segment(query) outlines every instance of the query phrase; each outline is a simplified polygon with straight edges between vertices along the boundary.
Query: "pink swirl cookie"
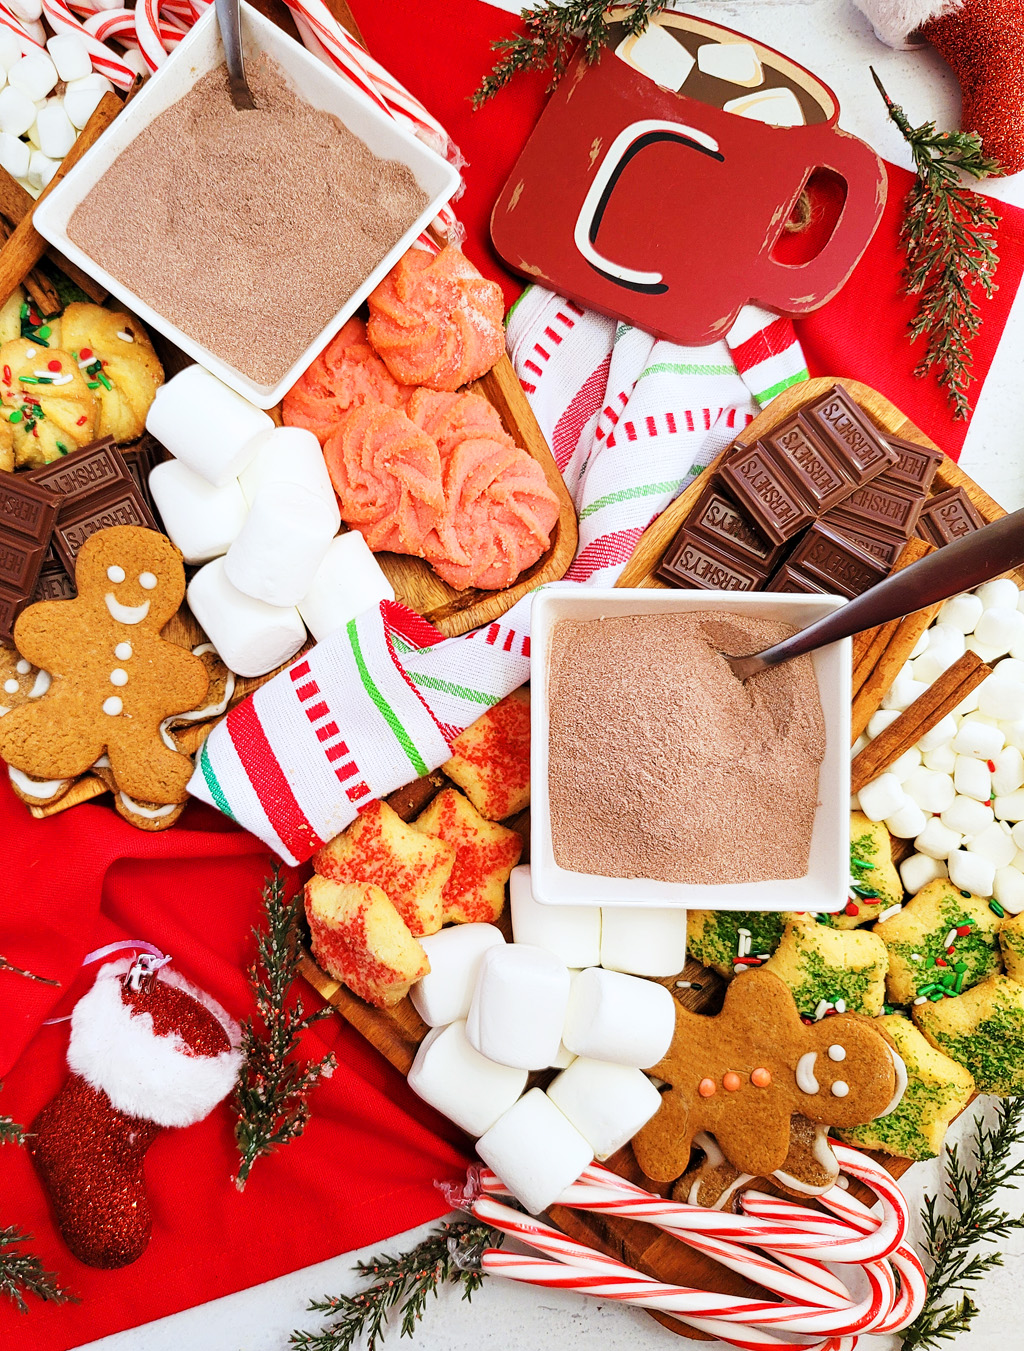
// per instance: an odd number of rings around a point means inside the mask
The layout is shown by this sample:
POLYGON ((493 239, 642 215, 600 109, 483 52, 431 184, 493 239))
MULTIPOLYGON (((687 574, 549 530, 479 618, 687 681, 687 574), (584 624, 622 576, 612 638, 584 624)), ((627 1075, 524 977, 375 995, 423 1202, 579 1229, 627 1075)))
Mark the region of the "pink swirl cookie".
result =
POLYGON ((436 256, 413 247, 368 298, 370 313, 367 332, 370 343, 384 361, 395 380, 450 392, 490 371, 504 351, 503 298, 499 285, 484 278, 459 250, 446 246, 436 256))
POLYGON ((323 449, 331 481, 338 495, 342 519, 363 535, 372 550, 419 554, 425 537, 435 526, 445 507, 437 443, 398 410, 373 401, 354 407, 344 414, 323 449))
POLYGON ((364 322, 356 316, 347 322, 327 347, 318 356, 282 400, 283 423, 311 430, 324 445, 348 409, 368 402, 378 402, 393 408, 405 408, 412 391, 398 384, 368 342, 364 322))

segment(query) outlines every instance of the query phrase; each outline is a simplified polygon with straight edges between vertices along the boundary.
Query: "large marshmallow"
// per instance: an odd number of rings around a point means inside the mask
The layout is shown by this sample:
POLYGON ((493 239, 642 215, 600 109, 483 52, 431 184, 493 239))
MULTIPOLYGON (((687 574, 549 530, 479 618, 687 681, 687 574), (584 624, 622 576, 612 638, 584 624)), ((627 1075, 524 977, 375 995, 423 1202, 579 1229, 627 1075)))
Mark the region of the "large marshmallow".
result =
POLYGON ((902 882, 907 892, 914 894, 933 881, 948 876, 948 870, 944 861, 922 853, 914 853, 902 862, 899 869, 902 882))
POLYGON ((430 963, 430 971, 411 987, 410 996, 413 1006, 427 1025, 433 1027, 467 1019, 483 955, 490 948, 505 944, 504 936, 496 926, 484 923, 468 923, 449 927, 419 940, 430 963))
POLYGON ((879 822, 892 815, 905 805, 907 797, 897 776, 889 773, 883 773, 862 788, 859 793, 860 810, 870 820, 879 822))
POLYGON ((5 130, 0 132, 0 166, 15 179, 27 178, 32 153, 30 147, 18 137, 5 130))
POLYGON ((986 899, 994 894, 995 868, 991 862, 979 855, 959 849, 949 856, 947 863, 950 879, 955 887, 986 899))
POLYGON ((6 73, 21 56, 21 44, 12 29, 4 28, 0 30, 0 67, 6 78, 6 73))
POLYGON ((661 1105, 661 1094, 641 1070, 580 1056, 551 1083, 547 1091, 549 1097, 587 1141, 598 1160, 605 1160, 628 1142, 655 1113, 661 1105))
POLYGON ((305 641, 306 631, 297 610, 270 606, 238 591, 225 576, 224 558, 217 558, 203 566, 188 585, 187 596, 189 607, 228 668, 240 676, 249 677, 264 675, 282 665, 297 653, 305 641))
POLYGON ((686 962, 687 919, 685 910, 680 908, 645 908, 630 906, 602 908, 601 966, 611 970, 640 976, 659 977, 674 975, 681 972, 686 962))
POLYGON ((521 865, 513 869, 510 877, 509 892, 512 928, 515 942, 540 947, 554 954, 569 967, 580 968, 599 965, 601 958, 601 909, 595 906, 563 906, 543 904, 536 901, 532 892, 530 867, 521 865))
POLYGON ((976 624, 984 609, 983 603, 979 597, 970 593, 963 593, 944 602, 937 617, 939 623, 957 629, 965 635, 973 632, 976 624))
POLYGON ((479 1053, 470 1043, 465 1034, 465 1023, 460 1021, 432 1029, 420 1044, 408 1077, 408 1084, 421 1098, 471 1135, 483 1135, 520 1097, 528 1081, 526 1071, 495 1063, 479 1053))
POLYGON ((1008 866, 996 870, 993 893, 996 900, 1006 911, 1016 914, 1024 910, 1024 874, 1015 866, 1008 866))
POLYGON ((378 607, 382 601, 394 601, 395 595, 392 586, 363 537, 358 531, 353 530, 333 538, 307 592, 297 604, 299 612, 313 636, 319 641, 368 609, 378 607))
POLYGON ((320 443, 312 433, 302 427, 274 427, 256 439, 254 456, 240 475, 240 485, 248 503, 252 505, 261 490, 269 484, 290 483, 299 485, 320 496, 337 511, 337 497, 329 476, 320 443))
POLYGON ((248 509, 237 480, 231 480, 221 487, 215 487, 180 461, 172 459, 155 466, 150 475, 149 486, 168 535, 181 551, 187 564, 202 564, 225 553, 242 528, 248 509))
POLYGON ((227 577, 238 590, 270 605, 285 607, 296 606, 307 594, 336 532, 339 520, 336 502, 329 504, 321 497, 301 485, 285 482, 267 483, 254 499, 243 527, 227 552, 224 565, 227 577))
POLYGON ((558 1055, 569 996, 570 980, 567 965, 552 953, 536 946, 516 943, 490 949, 482 955, 467 1020, 467 1038, 484 1055, 498 1062, 528 1070, 544 1068, 552 1064, 558 1055))
POLYGON ((250 462, 258 447, 255 438, 273 428, 274 422, 267 413, 255 407, 199 365, 192 365, 180 372, 158 389, 146 419, 146 429, 173 455, 215 486, 222 486, 240 475, 250 462))
POLYGON ((579 1176, 593 1158, 593 1151, 583 1136, 541 1089, 535 1087, 509 1109, 477 1142, 477 1154, 498 1176, 529 1213, 536 1214, 547 1209, 579 1176))
POLYGON ((952 805, 956 795, 953 779, 949 774, 943 774, 927 768, 922 765, 902 781, 903 790, 920 808, 931 813, 939 813, 952 805))
POLYGON ((590 968, 579 973, 573 980, 562 1038, 564 1045, 575 1054, 645 1069, 653 1065, 666 1054, 672 1039, 675 1023, 675 1005, 671 994, 665 987, 648 980, 601 968, 590 968))
POLYGON ((1006 824, 994 821, 990 826, 967 841, 966 847, 969 852, 977 854, 991 863, 997 869, 1011 865, 1017 853, 1017 847, 1006 824))

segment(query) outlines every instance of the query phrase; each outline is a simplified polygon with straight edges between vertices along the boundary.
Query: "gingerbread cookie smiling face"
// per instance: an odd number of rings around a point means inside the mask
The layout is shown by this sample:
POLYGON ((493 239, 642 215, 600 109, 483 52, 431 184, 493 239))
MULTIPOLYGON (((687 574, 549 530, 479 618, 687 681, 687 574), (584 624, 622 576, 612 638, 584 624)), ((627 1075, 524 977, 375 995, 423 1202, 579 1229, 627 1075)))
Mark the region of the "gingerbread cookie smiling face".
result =
POLYGON ((25 773, 40 779, 70 778, 85 772, 106 752, 114 781, 131 799, 148 804, 183 803, 192 767, 190 759, 167 746, 159 733, 163 718, 195 708, 206 695, 209 681, 206 667, 197 656, 160 638, 160 630, 176 612, 184 596, 185 580, 180 552, 164 536, 142 527, 118 526, 97 532, 83 546, 77 559, 77 599, 41 602, 26 608, 15 625, 15 644, 26 659, 51 673, 52 683, 43 697, 14 709, 0 723, 0 756, 25 773))
POLYGON ((649 1071, 669 1084, 658 1112, 632 1142, 640 1166, 651 1179, 666 1181, 679 1177, 687 1167, 692 1142, 699 1131, 713 1135, 726 1159, 740 1171, 766 1177, 784 1166, 790 1150, 792 1117, 799 1114, 813 1123, 845 1127, 870 1121, 892 1109, 898 1101, 897 1057, 882 1034, 867 1020, 854 1015, 839 1015, 810 1026, 802 1024, 791 995, 779 978, 759 969, 730 984, 719 1016, 703 1017, 677 1005, 675 1034, 668 1055, 649 1071))

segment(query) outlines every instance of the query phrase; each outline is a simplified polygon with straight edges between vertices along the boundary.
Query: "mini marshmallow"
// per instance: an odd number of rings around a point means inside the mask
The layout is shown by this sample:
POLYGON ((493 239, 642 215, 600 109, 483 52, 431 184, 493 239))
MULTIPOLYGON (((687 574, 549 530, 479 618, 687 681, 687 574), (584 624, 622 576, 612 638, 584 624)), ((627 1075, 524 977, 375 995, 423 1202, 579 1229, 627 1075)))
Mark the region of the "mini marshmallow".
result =
POLYGON ((918 698, 926 692, 928 685, 921 681, 917 680, 905 668, 897 676, 883 700, 882 706, 884 709, 902 711, 909 707, 918 698))
POLYGON ((1024 910, 1024 874, 1016 867, 1007 867, 996 869, 993 893, 996 900, 1008 913, 1016 914, 1024 910))
POLYGON ((948 774, 940 773, 927 768, 922 765, 911 773, 903 782, 904 792, 924 811, 937 814, 951 806, 956 796, 956 791, 952 777, 948 774))
POLYGON ((671 1042, 675 1023, 673 996, 664 986, 638 977, 600 968, 590 968, 580 972, 573 980, 562 1036, 563 1044, 575 1054, 643 1069, 653 1065, 665 1055, 671 1042))
POLYGON ((48 53, 60 80, 68 82, 87 77, 92 72, 92 63, 89 50, 82 38, 74 33, 61 33, 48 39, 46 45, 48 53))
POLYGON ((900 877, 907 892, 913 895, 933 881, 946 877, 948 872, 945 862, 922 853, 915 853, 904 860, 899 867, 900 877))
POLYGON ((700 71, 714 78, 740 85, 751 87, 762 84, 764 79, 763 68, 755 47, 749 42, 740 41, 727 43, 711 42, 702 44, 697 50, 697 63, 700 71))
POLYGON ((382 601, 393 601, 395 597, 392 586, 363 537, 358 531, 353 530, 333 538, 306 593, 298 602, 297 608, 310 632, 319 641, 368 609, 378 607, 382 601))
POLYGON ((974 717, 968 717, 963 719, 951 743, 953 750, 960 756, 967 756, 986 761, 993 757, 1003 747, 1005 739, 1001 730, 974 717))
POLYGON ((950 744, 946 743, 933 750, 923 753, 923 765, 938 772, 951 775, 955 767, 956 755, 950 744))
POLYGON ((901 715, 897 709, 879 709, 872 716, 867 725, 867 734, 872 740, 878 736, 901 715))
MULTIPOLYGON (((7 131, 0 131, 0 166, 13 177, 18 180, 28 176, 31 151, 24 141, 7 131)), ((0 32, 7 31, 0 28, 0 32)))
POLYGON ((277 483, 297 484, 322 497, 335 511, 340 525, 337 497, 329 476, 320 443, 312 433, 300 427, 275 427, 255 439, 253 457, 240 474, 240 486, 250 507, 265 485, 277 483))
POLYGON ((151 72, 140 49, 134 46, 119 53, 119 59, 133 72, 146 78, 151 72))
POLYGON ((628 1142, 661 1106, 661 1094, 641 1070, 579 1056, 569 1068, 555 1078, 547 1090, 548 1096, 586 1140, 598 1160, 605 1160, 628 1142))
POLYGON ((21 57, 21 43, 10 28, 0 28, 0 67, 3 71, 6 79, 6 73, 21 57))
POLYGON ((997 821, 966 842, 966 850, 973 854, 977 854, 991 863, 997 869, 1011 865, 1017 853, 1017 847, 1007 827, 997 821))
POLYGON ((915 802, 908 800, 898 811, 885 819, 885 825, 890 834, 897 838, 909 839, 914 838, 922 833, 925 828, 928 819, 924 812, 915 802))
POLYGON ((563 1045, 565 1044, 560 1043, 559 1049, 552 1063, 552 1068, 564 1069, 573 1063, 578 1058, 563 1045))
POLYGON ((1006 796, 1024 785, 1024 756, 1017 747, 1007 746, 992 759, 996 767, 992 775, 992 790, 998 796, 1006 796))
POLYGON ((60 160, 68 153, 74 144, 78 133, 68 117, 61 103, 57 100, 52 100, 39 110, 36 120, 35 126, 39 149, 46 155, 52 159, 60 160))
POLYGON ((294 656, 306 640, 306 631, 296 609, 269 606, 238 591, 225 576, 224 558, 216 558, 198 571, 189 583, 187 594, 189 608, 228 668, 240 676, 253 677, 267 674, 294 656))
POLYGON ((222 487, 215 487, 180 461, 171 459, 155 466, 150 475, 149 486, 168 535, 182 553, 187 564, 204 563, 225 553, 242 528, 247 517, 247 507, 237 480, 231 480, 222 487))
POLYGON ((908 800, 898 777, 889 773, 883 773, 862 788, 859 793, 861 811, 870 821, 882 821, 900 810, 908 800))
POLYGON ((946 826, 940 817, 934 815, 926 823, 924 828, 914 840, 915 848, 919 853, 937 860, 944 860, 964 842, 962 834, 946 826))
POLYGON ((602 923, 600 965, 607 969, 639 976, 663 977, 680 973, 686 963, 687 918, 683 908, 639 908, 635 906, 602 907, 602 923))
POLYGON ((972 837, 988 827, 994 819, 994 814, 987 801, 983 802, 965 795, 958 795, 953 804, 941 813, 940 820, 947 828, 963 835, 972 837))
POLYGON ((451 926, 419 940, 430 963, 430 971, 411 987, 410 994, 411 1002, 425 1023, 432 1027, 465 1020, 468 1014, 483 955, 492 947, 504 945, 504 936, 496 926, 483 923, 468 923, 451 926))
POLYGON ((1013 580, 1008 578, 998 578, 980 585, 974 592, 975 599, 980 601, 984 609, 1001 608, 1015 608, 1018 604, 1020 592, 1013 580))
POLYGON ((1024 819, 1014 824, 1011 828, 1011 835, 1015 842, 1019 850, 1024 850, 1024 819))
POLYGON ((55 175, 59 167, 59 161, 51 158, 38 149, 31 153, 27 179, 32 186, 41 189, 49 184, 55 175))
POLYGON ((1024 718, 1024 682, 1008 678, 1001 671, 1002 662, 994 674, 985 680, 979 687, 979 712, 1001 721, 1016 721, 1024 718))
POLYGON ((0 90, 0 130, 16 137, 23 136, 35 123, 37 110, 34 102, 22 91, 8 86, 0 90))
POLYGON ((420 1044, 408 1076, 409 1087, 421 1098, 472 1136, 484 1134, 520 1097, 528 1081, 526 1071, 494 1063, 479 1053, 470 1043, 465 1034, 465 1022, 460 1021, 432 1029, 420 1044))
POLYGON ((931 684, 963 655, 965 650, 965 642, 963 632, 953 626, 937 623, 926 631, 929 640, 927 651, 913 662, 913 671, 915 679, 931 684))
POLYGON ((306 596, 336 532, 338 521, 337 504, 329 505, 319 496, 298 484, 279 482, 266 484, 253 501, 244 524, 225 555, 225 574, 237 589, 256 599, 275 606, 294 606, 306 596))
POLYGON ((1024 719, 1012 722, 1002 722, 1000 726, 1008 745, 1024 752, 1024 719))
POLYGON ((180 372, 158 389, 146 419, 146 429, 173 455, 215 486, 222 486, 239 475, 252 459, 258 447, 255 437, 275 426, 269 415, 248 402, 199 365, 192 365, 180 372))
POLYGON ((1013 608, 995 607, 986 609, 977 623, 973 637, 977 642, 988 646, 1001 656, 1024 639, 1024 615, 1017 609, 1015 600, 1013 608))
POLYGON ((34 102, 38 102, 46 98, 58 82, 58 74, 53 62, 45 51, 33 49, 14 63, 8 72, 8 82, 11 87, 23 93, 34 102))
POLYGON ((920 767, 922 762, 921 752, 915 747, 911 747, 894 761, 889 767, 887 772, 892 773, 901 783, 905 783, 920 767))
POLYGON ((858 754, 870 744, 870 737, 863 732, 854 743, 851 752, 851 756, 855 758, 858 754))
POLYGON ((489 948, 482 956, 465 1028, 471 1045, 491 1060, 527 1070, 549 1067, 558 1053, 570 990, 570 979, 566 964, 550 952, 534 945, 514 944, 489 948))
POLYGON ((947 862, 950 881, 958 888, 981 898, 987 898, 993 895, 995 875, 995 866, 981 855, 961 850, 952 853, 947 862))
POLYGON ((1001 795, 995 798, 994 807, 995 815, 1000 819, 1015 823, 1024 820, 1024 790, 1018 790, 1009 794, 1001 795))
POLYGON ((954 784, 957 794, 973 798, 983 803, 988 803, 991 797, 991 775, 986 762, 964 755, 958 755, 953 773, 954 784))
POLYGON ((34 23, 40 20, 42 13, 42 0, 11 0, 7 7, 12 11, 19 20, 28 23, 34 23))
POLYGON ((513 935, 516 943, 533 945, 551 952, 569 967, 580 968, 599 965, 601 958, 601 909, 596 906, 565 906, 542 904, 536 901, 532 892, 530 867, 521 864, 512 870, 509 885, 510 906, 513 935))
POLYGON ((963 593, 944 602, 937 616, 937 623, 959 630, 964 636, 973 632, 976 624, 984 609, 984 604, 978 596, 970 593, 963 593))
POLYGON ((592 1148, 576 1128, 542 1090, 534 1088, 508 1109, 477 1143, 477 1153, 530 1214, 537 1214, 551 1206, 576 1179, 593 1158, 592 1148))
MULTIPOLYGON (((967 650, 973 652, 984 662, 990 665, 998 661, 1007 649, 981 642, 976 636, 972 635, 966 639, 967 650)), ((977 704, 977 693, 974 691, 975 707, 977 704)))
POLYGON ((958 724, 952 714, 947 714, 931 729, 920 738, 916 744, 917 748, 923 753, 930 752, 951 742, 958 729, 958 724))
POLYGON ((928 646, 928 636, 929 630, 926 629, 919 637, 908 659, 911 663, 918 657, 924 654, 928 646))
POLYGON ((80 130, 85 127, 105 93, 113 90, 113 86, 104 76, 94 73, 67 83, 63 99, 64 109, 73 125, 80 130))
POLYGON ((1017 682, 1024 682, 1024 660, 1008 657, 999 662, 998 675, 1000 679, 1005 679, 1017 682))

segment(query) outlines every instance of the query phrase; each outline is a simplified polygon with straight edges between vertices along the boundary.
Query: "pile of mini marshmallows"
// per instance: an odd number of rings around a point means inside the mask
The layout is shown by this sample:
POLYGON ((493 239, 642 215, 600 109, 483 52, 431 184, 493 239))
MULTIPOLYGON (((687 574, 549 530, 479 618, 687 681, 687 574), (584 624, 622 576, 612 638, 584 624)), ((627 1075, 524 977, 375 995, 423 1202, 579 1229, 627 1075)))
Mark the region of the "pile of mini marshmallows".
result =
POLYGON ((265 675, 293 657, 305 643, 308 629, 318 641, 370 607, 394 598, 393 589, 358 531, 338 535, 341 514, 317 437, 302 428, 276 427, 270 416, 241 397, 197 364, 182 371, 159 389, 147 417, 147 430, 175 457, 154 467, 148 484, 166 531, 190 565, 202 565, 187 585, 189 607, 227 667, 241 677, 265 675))
POLYGON ((956 888, 987 899, 998 915, 1024 910, 1024 597, 1013 580, 1003 578, 947 600, 898 675, 854 753, 878 735, 968 649, 995 667, 992 674, 887 770, 863 788, 853 802, 871 821, 882 821, 893 836, 914 840, 915 851, 899 868, 905 888, 913 894, 932 880, 948 876, 956 888))
POLYGON ((419 940, 430 961, 430 971, 410 992, 414 1007, 431 1029, 421 1044, 407 1079, 414 1092, 477 1139, 477 1153, 532 1215, 547 1209, 594 1158, 606 1159, 635 1135, 660 1107, 660 1092, 644 1072, 667 1053, 675 1027, 675 1000, 665 986, 640 977, 673 975, 686 961, 686 915, 684 910, 645 910, 541 905, 533 898, 529 866, 519 866, 510 875, 510 905, 514 942, 509 944, 496 926, 483 923, 456 925, 419 940), (530 1069, 560 1068, 546 1092, 536 1088, 524 1093, 530 1069))
POLYGON ((35 198, 50 182, 104 94, 114 87, 104 76, 93 72, 92 59, 84 39, 72 33, 61 33, 46 40, 46 48, 33 46, 26 54, 21 53, 24 45, 10 28, 0 27, 0 165, 35 198))

